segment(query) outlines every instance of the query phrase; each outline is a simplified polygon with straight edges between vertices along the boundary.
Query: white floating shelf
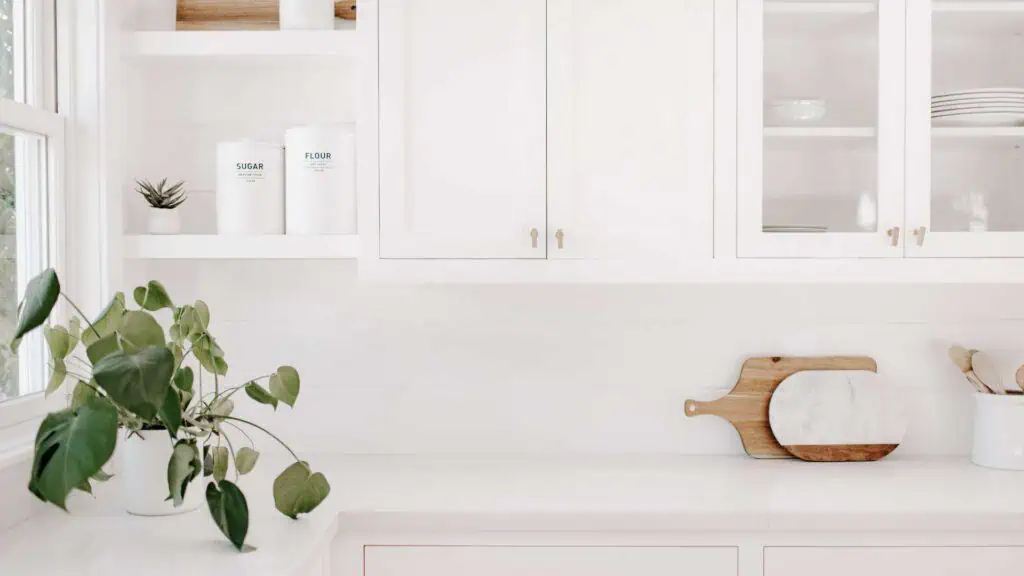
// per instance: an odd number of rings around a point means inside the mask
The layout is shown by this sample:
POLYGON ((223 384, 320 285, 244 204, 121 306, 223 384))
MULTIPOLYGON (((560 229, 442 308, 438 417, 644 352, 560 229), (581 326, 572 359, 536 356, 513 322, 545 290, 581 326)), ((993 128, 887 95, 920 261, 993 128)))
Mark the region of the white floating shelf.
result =
POLYGON ((976 1, 947 0, 933 2, 933 11, 940 13, 1024 13, 1024 2, 1020 1, 976 1))
POLYGON ((349 30, 321 31, 197 31, 137 32, 130 35, 128 50, 136 56, 169 56, 173 57, 204 56, 238 57, 245 56, 355 56, 357 52, 356 34, 354 28, 349 30))
POLYGON ((838 1, 834 2, 818 1, 805 1, 770 0, 764 3, 764 12, 771 14, 865 14, 877 12, 876 3, 869 1, 838 1))
POLYGON ((141 235, 124 237, 124 255, 125 259, 222 260, 310 260, 355 259, 359 256, 361 244, 358 236, 229 236, 207 235, 141 235))
POLYGON ((870 127, 834 127, 802 126, 800 127, 764 127, 764 136, 768 138, 874 138, 876 133, 875 129, 870 127))
POLYGON ((1024 127, 932 127, 932 133, 933 137, 942 138, 1024 138, 1024 127))

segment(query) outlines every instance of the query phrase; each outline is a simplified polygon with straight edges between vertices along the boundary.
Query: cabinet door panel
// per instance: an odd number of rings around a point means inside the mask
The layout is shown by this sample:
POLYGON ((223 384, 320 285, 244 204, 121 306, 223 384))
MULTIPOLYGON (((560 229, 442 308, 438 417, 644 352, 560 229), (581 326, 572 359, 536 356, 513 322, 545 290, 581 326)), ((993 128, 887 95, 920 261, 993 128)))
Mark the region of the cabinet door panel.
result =
POLYGON ((545 116, 546 82, 546 4, 544 0, 381 0, 379 9, 380 189, 380 250, 382 258, 545 258, 546 135, 545 116), (531 236, 532 229, 539 231, 535 248, 531 236))
POLYGON ((765 549, 764 576, 861 576, 867 574, 874 576, 903 576, 911 574, 933 576, 971 576, 975 574, 989 576, 1010 576, 1020 574, 1020 567, 1024 561, 1024 548, 911 548, 770 548, 765 549))
POLYGON ((698 574, 702 576, 737 576, 737 553, 736 548, 614 547, 415 547, 370 546, 365 548, 365 576, 639 576, 679 576, 683 574, 698 574))
POLYGON ((549 253, 552 258, 621 259, 712 257, 713 238, 714 52, 714 3, 703 0, 549 0, 549 253))

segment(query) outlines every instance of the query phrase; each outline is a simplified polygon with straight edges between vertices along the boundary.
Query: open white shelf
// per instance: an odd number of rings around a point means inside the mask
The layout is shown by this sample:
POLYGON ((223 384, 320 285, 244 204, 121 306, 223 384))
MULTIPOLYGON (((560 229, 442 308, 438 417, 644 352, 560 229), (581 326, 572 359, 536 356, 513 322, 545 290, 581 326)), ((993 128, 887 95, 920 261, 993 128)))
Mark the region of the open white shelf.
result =
POLYGON ((251 56, 333 56, 356 57, 357 43, 355 28, 343 30, 325 31, 201 31, 138 32, 130 34, 127 48, 134 56, 224 56, 228 57, 251 56))
POLYGON ((312 260, 355 259, 359 256, 361 244, 358 236, 229 236, 207 235, 130 235, 124 237, 124 255, 125 259, 220 260, 312 260))
POLYGON ((835 127, 801 126, 799 127, 765 127, 763 136, 773 138, 873 138, 877 134, 873 127, 835 127))
POLYGON ((954 13, 1024 13, 1024 1, 1011 0, 1003 1, 974 1, 952 0, 941 0, 933 3, 933 11, 941 13, 949 12, 954 13))
POLYGON ((872 13, 877 10, 875 2, 865 1, 837 1, 833 2, 817 1, 770 0, 764 3, 764 9, 765 13, 786 14, 862 14, 872 13))
POLYGON ((932 127, 932 133, 933 137, 942 138, 1024 138, 1024 127, 932 127))

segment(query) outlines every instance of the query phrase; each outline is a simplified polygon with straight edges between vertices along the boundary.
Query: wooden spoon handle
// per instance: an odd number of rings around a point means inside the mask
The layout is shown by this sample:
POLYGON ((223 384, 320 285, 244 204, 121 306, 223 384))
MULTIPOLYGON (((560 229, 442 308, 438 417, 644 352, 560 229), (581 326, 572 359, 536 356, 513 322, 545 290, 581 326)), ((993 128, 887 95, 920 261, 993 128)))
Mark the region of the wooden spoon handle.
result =
POLYGON ((997 393, 986 385, 975 375, 973 371, 970 371, 965 373, 967 379, 974 387, 978 392, 985 394, 995 394, 997 393))

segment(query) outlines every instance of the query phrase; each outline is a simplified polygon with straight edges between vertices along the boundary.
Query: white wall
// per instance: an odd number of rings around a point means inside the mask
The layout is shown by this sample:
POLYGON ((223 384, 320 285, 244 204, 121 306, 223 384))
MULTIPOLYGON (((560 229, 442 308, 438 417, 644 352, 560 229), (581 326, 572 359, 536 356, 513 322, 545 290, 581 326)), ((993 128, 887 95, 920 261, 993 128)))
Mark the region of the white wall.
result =
POLYGON ((127 268, 131 283, 151 277, 164 281, 179 302, 201 297, 213 308, 214 329, 227 353, 233 382, 267 373, 283 362, 295 365, 303 376, 303 392, 295 412, 283 407, 275 416, 260 408, 253 410, 302 450, 358 452, 661 453, 737 453, 742 450, 730 426, 712 417, 686 420, 681 407, 686 398, 714 399, 733 385, 743 359, 752 355, 813 354, 863 354, 875 357, 885 377, 903 389, 914 421, 902 452, 909 454, 961 454, 970 451, 971 389, 945 357, 951 340, 989 351, 1000 361, 1008 378, 1024 358, 1024 310, 1017 286, 402 286, 358 283, 352 262, 133 262, 127 268))

